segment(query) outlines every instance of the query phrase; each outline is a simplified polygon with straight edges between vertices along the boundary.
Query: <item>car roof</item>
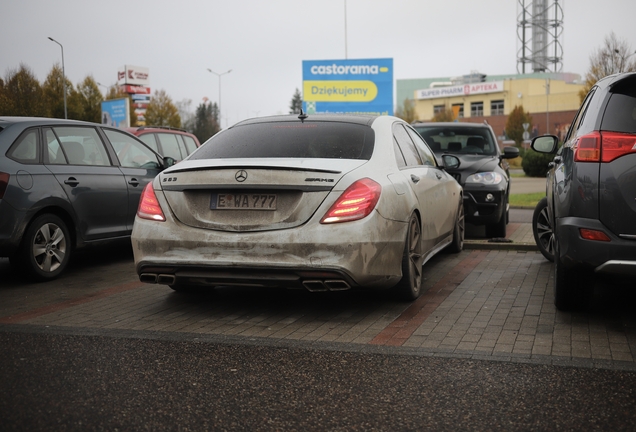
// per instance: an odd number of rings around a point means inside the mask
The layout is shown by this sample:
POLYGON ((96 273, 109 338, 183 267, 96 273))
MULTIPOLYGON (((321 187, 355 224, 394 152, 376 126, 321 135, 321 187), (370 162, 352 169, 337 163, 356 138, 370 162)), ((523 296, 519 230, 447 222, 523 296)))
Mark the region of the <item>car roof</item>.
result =
POLYGON ((260 117, 244 120, 231 127, 248 124, 266 123, 275 122, 343 122, 367 125, 371 125, 378 116, 377 115, 355 114, 308 114, 302 120, 299 114, 292 114, 290 115, 283 115, 260 117))
POLYGON ((490 128, 489 124, 481 123, 459 122, 418 122, 410 124, 413 127, 424 126, 428 126, 454 128, 466 128, 470 127, 474 128, 477 127, 486 128, 490 128))
POLYGON ((0 127, 6 127, 12 124, 21 124, 25 126, 33 126, 45 124, 70 124, 79 125, 104 126, 99 124, 77 120, 71 120, 55 118, 39 117, 0 116, 0 127))
POLYGON ((186 134, 190 135, 190 133, 184 129, 168 127, 158 126, 141 126, 139 127, 132 127, 126 128, 127 131, 134 134, 141 133, 151 133, 164 132, 182 134, 186 134))

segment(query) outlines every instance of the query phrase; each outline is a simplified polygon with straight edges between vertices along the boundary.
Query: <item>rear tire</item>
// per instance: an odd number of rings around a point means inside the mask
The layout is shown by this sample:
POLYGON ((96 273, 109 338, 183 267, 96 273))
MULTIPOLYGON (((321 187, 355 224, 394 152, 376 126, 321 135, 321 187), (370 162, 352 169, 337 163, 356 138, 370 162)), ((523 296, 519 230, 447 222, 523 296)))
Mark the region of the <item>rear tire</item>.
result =
POLYGON ((569 268, 564 265, 559 257, 558 246, 558 242, 555 242, 555 255, 554 296, 554 303, 557 309, 564 311, 570 311, 577 310, 586 305, 593 290, 593 285, 589 285, 590 283, 587 270, 580 268, 569 268))
POLYGON ((47 281, 57 278, 65 269, 71 257, 71 240, 68 228, 63 220, 54 214, 42 214, 32 221, 25 233, 16 258, 20 267, 33 279, 37 281, 47 281))
POLYGON ((412 301, 418 298, 421 293, 422 271, 422 262, 423 258, 421 236, 421 225, 419 219, 416 214, 412 214, 409 220, 407 233, 402 260, 402 272, 403 276, 399 283, 395 286, 395 291, 399 298, 406 301, 412 301))
POLYGON ((486 237, 493 238, 506 238, 506 229, 507 221, 506 212, 504 211, 501 216, 500 220, 493 224, 489 224, 485 226, 486 237))
POLYGON ((543 197, 538 203, 534 210, 532 221, 532 228, 535 241, 540 251, 545 258, 554 263, 555 256, 554 247, 554 236, 553 225, 548 210, 548 204, 547 197, 543 197))
POLYGON ((451 244, 449 245, 448 250, 452 253, 460 253, 463 249, 465 233, 465 223, 464 210, 463 203, 460 202, 457 217, 455 223, 453 234, 453 239, 451 244))

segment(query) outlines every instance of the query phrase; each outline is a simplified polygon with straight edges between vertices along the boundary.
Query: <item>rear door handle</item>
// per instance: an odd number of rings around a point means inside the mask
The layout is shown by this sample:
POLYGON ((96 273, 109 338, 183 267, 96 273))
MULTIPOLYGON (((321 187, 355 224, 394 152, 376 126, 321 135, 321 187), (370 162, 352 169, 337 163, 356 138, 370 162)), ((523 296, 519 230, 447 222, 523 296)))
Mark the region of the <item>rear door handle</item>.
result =
POLYGON ((76 178, 72 177, 69 177, 68 179, 64 181, 64 184, 74 187, 78 185, 79 183, 79 182, 76 178))
POLYGON ((417 176, 413 174, 410 175, 411 179, 414 183, 418 183, 420 180, 421 179, 417 176))
POLYGON ((131 178, 128 182, 131 186, 136 187, 139 185, 139 181, 135 178, 131 178))
POLYGON ((438 172, 435 173, 435 174, 438 180, 441 180, 442 179, 442 175, 438 172))

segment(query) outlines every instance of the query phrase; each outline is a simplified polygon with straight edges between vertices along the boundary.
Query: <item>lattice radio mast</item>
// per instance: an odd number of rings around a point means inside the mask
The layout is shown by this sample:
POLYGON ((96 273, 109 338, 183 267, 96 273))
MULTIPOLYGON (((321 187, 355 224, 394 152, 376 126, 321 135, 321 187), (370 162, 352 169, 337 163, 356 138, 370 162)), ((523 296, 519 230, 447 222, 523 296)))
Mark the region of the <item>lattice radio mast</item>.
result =
POLYGON ((563 30, 563 10, 558 0, 519 0, 519 11, 517 28, 518 38, 521 46, 518 52, 517 63, 517 72, 523 74, 527 73, 526 65, 531 65, 532 72, 561 72, 563 64, 563 50, 561 41, 563 30))

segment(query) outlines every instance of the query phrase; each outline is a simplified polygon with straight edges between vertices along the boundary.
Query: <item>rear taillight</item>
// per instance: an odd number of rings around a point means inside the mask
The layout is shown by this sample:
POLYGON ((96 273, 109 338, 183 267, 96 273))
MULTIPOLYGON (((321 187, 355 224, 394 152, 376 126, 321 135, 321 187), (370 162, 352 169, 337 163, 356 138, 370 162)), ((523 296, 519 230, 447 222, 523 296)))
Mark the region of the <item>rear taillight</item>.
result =
POLYGON ((574 160, 578 162, 610 162, 628 153, 636 153, 636 135, 627 133, 609 132, 599 132, 595 131, 579 138, 576 147, 574 155, 574 160))
POLYGON ((601 132, 602 142, 602 162, 610 162, 617 158, 629 153, 636 153, 636 135, 632 134, 613 132, 601 132))
POLYGON ((574 160, 578 162, 600 162, 601 137, 599 132, 593 132, 579 138, 576 144, 576 147, 574 155, 574 160))
POLYGON ((0 199, 2 199, 8 185, 9 179, 10 177, 8 173, 4 173, 0 172, 0 199))
POLYGON ((321 224, 344 222, 362 219, 370 214, 375 207, 381 194, 381 185, 370 179, 366 178, 357 181, 347 188, 338 199, 331 207, 320 221, 321 224))
POLYGON ((165 217, 159 204, 152 186, 152 181, 145 186, 139 204, 137 214, 139 218, 147 219, 157 221, 165 221, 165 217))

